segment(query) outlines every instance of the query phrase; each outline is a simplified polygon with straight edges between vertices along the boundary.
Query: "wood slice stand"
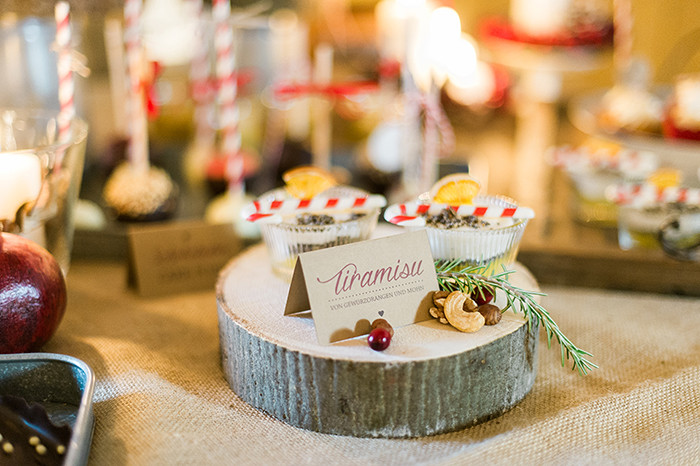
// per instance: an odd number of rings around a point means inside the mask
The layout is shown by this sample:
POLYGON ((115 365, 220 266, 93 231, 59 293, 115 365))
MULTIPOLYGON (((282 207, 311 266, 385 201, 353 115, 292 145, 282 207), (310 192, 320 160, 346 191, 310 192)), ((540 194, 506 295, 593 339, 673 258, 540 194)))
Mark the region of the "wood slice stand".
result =
MULTIPOLYGON (((247 403, 291 425, 323 433, 363 437, 416 437, 458 430, 484 421, 499 415, 513 407, 530 391, 536 376, 538 331, 536 325, 530 329, 520 314, 506 312, 498 325, 485 327, 473 334, 462 333, 433 319, 396 329, 390 347, 381 353, 369 349, 365 336, 321 346, 317 341, 311 312, 290 316, 283 315, 289 284, 272 274, 265 245, 257 245, 238 256, 221 271, 216 289, 222 365, 225 376, 233 391, 247 403)), ((529 290, 537 289, 537 283, 524 266, 516 264, 516 272, 511 277, 512 283, 529 290)))

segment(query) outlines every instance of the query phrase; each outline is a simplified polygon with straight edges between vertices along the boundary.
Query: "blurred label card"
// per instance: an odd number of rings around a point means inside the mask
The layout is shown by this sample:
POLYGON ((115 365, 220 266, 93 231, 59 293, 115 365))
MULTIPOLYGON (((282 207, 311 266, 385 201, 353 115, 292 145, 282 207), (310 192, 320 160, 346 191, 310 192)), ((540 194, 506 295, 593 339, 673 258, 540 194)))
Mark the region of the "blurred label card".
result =
POLYGON ((224 266, 241 248, 241 241, 230 224, 213 225, 198 221, 190 222, 172 222, 150 225, 130 226, 128 234, 130 267, 129 272, 129 280, 141 296, 154 296, 209 289, 213 290, 219 273, 224 266))
POLYGON ((286 304, 285 315, 292 314, 311 309, 319 343, 326 344, 368 333, 372 321, 378 318, 385 318, 394 328, 429 319, 429 310, 432 294, 438 287, 434 264, 426 232, 422 230, 413 232, 324 249, 301 254, 296 264, 286 304))

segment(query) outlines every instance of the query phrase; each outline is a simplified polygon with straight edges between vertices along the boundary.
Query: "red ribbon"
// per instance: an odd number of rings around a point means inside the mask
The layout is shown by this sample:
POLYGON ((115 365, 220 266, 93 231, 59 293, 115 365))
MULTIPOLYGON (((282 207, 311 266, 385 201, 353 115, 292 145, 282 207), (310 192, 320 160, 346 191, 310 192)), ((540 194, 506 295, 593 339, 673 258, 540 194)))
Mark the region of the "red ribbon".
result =
POLYGON ((389 79, 396 78, 400 75, 401 71, 401 62, 397 60, 388 59, 380 61, 378 71, 380 76, 389 79))
MULTIPOLYGON (((205 102, 210 100, 215 95, 216 91, 220 86, 221 80, 212 78, 198 81, 192 83, 190 92, 193 98, 196 102, 205 102)), ((253 80, 254 72, 250 70, 241 70, 241 71, 233 73, 233 76, 236 81, 237 87, 241 88, 253 80)))
POLYGON ((300 83, 278 85, 274 89, 274 94, 277 99, 286 100, 308 95, 318 95, 331 98, 340 97, 344 97, 375 92, 378 88, 378 84, 373 81, 362 81, 355 82, 332 84, 300 83))
POLYGON ((158 97, 155 84, 158 77, 162 72, 163 68, 157 60, 149 63, 151 67, 151 72, 149 75, 142 79, 140 84, 142 89, 143 89, 145 102, 147 110, 148 117, 152 119, 158 117, 159 109, 158 97))

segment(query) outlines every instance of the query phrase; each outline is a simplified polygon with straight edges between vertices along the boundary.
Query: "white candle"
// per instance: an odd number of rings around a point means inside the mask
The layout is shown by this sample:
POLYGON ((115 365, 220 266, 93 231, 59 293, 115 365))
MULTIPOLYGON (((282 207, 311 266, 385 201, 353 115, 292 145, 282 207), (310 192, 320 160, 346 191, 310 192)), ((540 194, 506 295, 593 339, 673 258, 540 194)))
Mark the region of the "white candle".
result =
POLYGON ((516 27, 526 33, 535 36, 540 36, 556 34, 565 29, 568 21, 570 8, 572 4, 572 0, 512 0, 510 3, 510 16, 511 20, 516 27))
POLYGON ((24 153, 7 153, 0 155, 0 220, 14 220, 18 210, 24 203, 36 201, 40 193, 42 178, 40 161, 35 155, 24 153))

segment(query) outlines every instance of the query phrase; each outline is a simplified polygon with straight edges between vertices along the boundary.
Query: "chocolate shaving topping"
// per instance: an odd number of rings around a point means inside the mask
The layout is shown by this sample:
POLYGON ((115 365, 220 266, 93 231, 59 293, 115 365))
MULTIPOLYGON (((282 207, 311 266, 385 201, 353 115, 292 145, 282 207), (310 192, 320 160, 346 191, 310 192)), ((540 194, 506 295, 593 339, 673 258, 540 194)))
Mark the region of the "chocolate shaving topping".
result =
MULTIPOLYGON (((337 223, 341 223, 343 222, 337 222, 333 216, 325 214, 302 213, 302 214, 297 215, 296 219, 297 225, 308 226, 316 226, 331 225, 337 223)), ((359 212, 352 212, 345 221, 351 221, 356 220, 366 215, 365 213, 359 212)))
POLYGON ((425 216, 427 225, 433 227, 447 229, 452 229, 465 227, 476 228, 480 228, 490 226, 489 222, 487 222, 474 215, 464 216, 458 216, 456 212, 452 209, 447 208, 434 215, 426 214, 425 216))
POLYGON ((313 214, 305 213, 297 216, 297 225, 330 225, 335 223, 334 217, 324 214, 313 214))

